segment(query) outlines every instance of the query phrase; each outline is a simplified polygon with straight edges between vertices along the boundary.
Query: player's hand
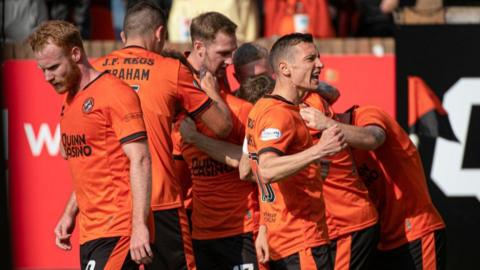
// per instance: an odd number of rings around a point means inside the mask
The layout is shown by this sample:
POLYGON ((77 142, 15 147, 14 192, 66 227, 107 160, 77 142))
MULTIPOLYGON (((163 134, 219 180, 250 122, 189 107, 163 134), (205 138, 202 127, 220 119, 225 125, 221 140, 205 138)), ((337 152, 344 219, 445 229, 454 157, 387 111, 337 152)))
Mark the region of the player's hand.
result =
POLYGON ((322 132, 322 136, 317 144, 317 146, 324 156, 330 156, 335 154, 341 151, 347 147, 347 143, 346 143, 344 135, 341 130, 337 125, 333 125, 327 129, 322 132))
POLYGON ((54 231, 56 238, 55 240, 56 246, 63 250, 71 250, 72 248, 71 242, 70 239, 75 226, 75 215, 71 215, 66 213, 64 213, 60 219, 55 227, 54 231))
POLYGON ((326 129, 333 124, 332 122, 333 120, 325 116, 323 113, 316 109, 311 107, 302 107, 300 110, 300 114, 307 126, 314 129, 322 131, 326 129))
POLYGON ((268 262, 269 260, 269 251, 268 242, 267 229, 265 225, 261 225, 256 239, 255 241, 255 245, 257 257, 258 262, 264 264, 268 262))
POLYGON ((188 143, 193 143, 195 139, 195 135, 198 133, 196 127, 195 123, 191 118, 187 117, 186 116, 180 124, 179 130, 181 134, 184 141, 188 143))
POLYGON ((152 262, 153 258, 153 253, 150 245, 149 236, 149 231, 146 224, 133 225, 132 232, 130 242, 130 252, 132 260, 139 264, 148 264, 152 262))
POLYGON ((208 95, 213 92, 214 93, 218 93, 219 89, 218 81, 216 77, 210 72, 206 70, 202 70, 200 74, 200 85, 201 87, 207 94, 208 95))

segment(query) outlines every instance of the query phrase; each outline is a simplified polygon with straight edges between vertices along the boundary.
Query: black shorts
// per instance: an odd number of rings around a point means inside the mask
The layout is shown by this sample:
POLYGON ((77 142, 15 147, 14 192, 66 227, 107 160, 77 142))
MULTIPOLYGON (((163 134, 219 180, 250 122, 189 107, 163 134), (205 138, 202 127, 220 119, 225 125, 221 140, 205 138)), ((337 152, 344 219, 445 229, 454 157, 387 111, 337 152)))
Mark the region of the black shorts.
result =
POLYGON ((375 225, 353 233, 331 240, 332 259, 335 269, 350 269, 355 270, 366 269, 370 270, 372 267, 373 258, 375 254, 375 250, 379 240, 379 225, 375 223, 375 225))
POLYGON ((304 270, 302 269, 332 270, 333 268, 331 257, 330 249, 329 245, 323 245, 321 246, 307 249, 294 254, 276 261, 269 261, 269 269, 272 270, 304 270))
POLYGON ((174 209, 155 211, 153 212, 154 218, 154 243, 152 248, 154 255, 153 262, 145 267, 146 270, 156 270, 160 269, 165 270, 187 270, 194 269, 195 265, 195 260, 194 260, 190 233, 189 230, 188 220, 184 207, 174 209))
POLYGON ((246 233, 229 237, 205 240, 193 240, 193 243, 195 258, 198 270, 258 270, 259 266, 257 260, 253 236, 253 233, 246 233))
POLYGON ((442 270, 446 269, 446 233, 445 229, 441 229, 428 234, 419 239, 410 242, 395 249, 387 251, 377 251, 375 258, 374 269, 403 270, 442 270))
POLYGON ((80 246, 80 254, 81 270, 97 270, 101 269, 108 270, 128 270, 139 269, 139 265, 132 260, 129 252, 130 242, 130 237, 121 236, 123 237, 113 237, 101 238, 89 241, 81 245, 80 246))

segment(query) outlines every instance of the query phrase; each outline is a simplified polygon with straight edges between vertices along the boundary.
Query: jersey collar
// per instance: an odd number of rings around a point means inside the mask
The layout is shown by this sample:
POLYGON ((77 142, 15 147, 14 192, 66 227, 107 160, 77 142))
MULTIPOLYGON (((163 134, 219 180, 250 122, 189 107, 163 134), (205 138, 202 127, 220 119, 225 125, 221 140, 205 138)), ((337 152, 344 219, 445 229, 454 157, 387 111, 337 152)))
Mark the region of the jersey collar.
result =
POLYGON ((269 98, 279 100, 288 104, 291 105, 295 106, 295 104, 294 103, 289 101, 283 97, 278 95, 265 95, 264 98, 269 98))

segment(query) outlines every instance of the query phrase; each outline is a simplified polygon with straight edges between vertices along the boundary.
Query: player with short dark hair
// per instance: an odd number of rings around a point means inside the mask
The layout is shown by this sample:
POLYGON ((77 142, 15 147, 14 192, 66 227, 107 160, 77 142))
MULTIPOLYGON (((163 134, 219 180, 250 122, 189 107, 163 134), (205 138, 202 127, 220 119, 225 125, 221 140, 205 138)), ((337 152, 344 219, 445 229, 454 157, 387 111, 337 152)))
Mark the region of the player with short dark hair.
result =
POLYGON ((88 61, 79 32, 72 24, 60 21, 49 21, 40 25, 30 37, 29 42, 34 52, 34 56, 46 79, 59 94, 67 94, 61 112, 60 124, 62 133, 61 148, 62 155, 68 160, 73 176, 74 191, 60 220, 55 228, 56 242, 57 246, 65 250, 71 250, 70 238, 75 225, 75 216, 79 215, 80 237, 80 260, 82 269, 138 269, 138 264, 151 262, 153 254, 150 245, 150 234, 146 223, 150 212, 151 176, 150 158, 146 138, 146 131, 139 99, 131 88, 110 74, 96 71, 88 61))
POLYGON ((319 86, 319 76, 323 65, 320 61, 318 52, 310 34, 291 34, 281 38, 273 45, 270 57, 276 77, 276 84, 273 92, 257 101, 249 115, 246 134, 251 166, 261 191, 260 210, 261 229, 259 235, 260 242, 258 250, 262 256, 270 257, 270 269, 331 269, 330 249, 328 243, 327 227, 325 221, 325 209, 322 192, 322 184, 318 169, 318 161, 323 157, 337 153, 345 147, 343 136, 335 126, 324 132, 319 142, 314 145, 308 129, 299 115, 299 105, 308 91, 313 91, 319 86))

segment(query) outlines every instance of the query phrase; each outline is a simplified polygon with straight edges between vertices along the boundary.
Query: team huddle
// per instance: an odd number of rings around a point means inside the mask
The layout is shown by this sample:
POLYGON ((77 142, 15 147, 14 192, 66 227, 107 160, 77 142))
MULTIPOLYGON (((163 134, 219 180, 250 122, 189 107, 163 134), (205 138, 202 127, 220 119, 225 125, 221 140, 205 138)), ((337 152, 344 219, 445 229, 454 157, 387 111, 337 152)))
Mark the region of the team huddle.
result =
POLYGON ((124 47, 89 63, 79 32, 73 25, 58 20, 42 23, 29 39, 36 60, 46 79, 65 100, 60 115, 62 156, 68 161, 74 179, 74 190, 55 229, 56 245, 63 250, 71 250, 70 238, 78 217, 81 269, 152 269, 246 270, 263 269, 445 269, 446 245, 444 222, 431 201, 420 157, 409 137, 391 116, 375 106, 355 106, 343 113, 336 113, 331 107, 340 97, 339 91, 319 80, 323 65, 311 35, 295 33, 280 37, 269 50, 253 43, 245 43, 237 48, 236 25, 228 17, 216 12, 203 13, 191 21, 192 52, 180 53, 163 49, 166 38, 166 18, 162 10, 147 1, 140 1, 126 11, 122 36, 124 47), (234 65, 234 75, 241 85, 237 90, 230 89, 226 74, 227 65, 234 65))

